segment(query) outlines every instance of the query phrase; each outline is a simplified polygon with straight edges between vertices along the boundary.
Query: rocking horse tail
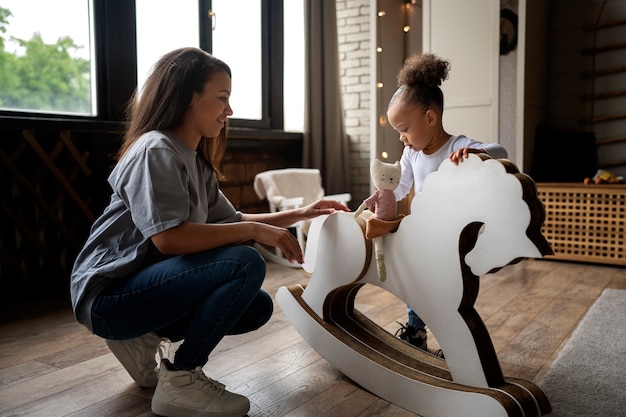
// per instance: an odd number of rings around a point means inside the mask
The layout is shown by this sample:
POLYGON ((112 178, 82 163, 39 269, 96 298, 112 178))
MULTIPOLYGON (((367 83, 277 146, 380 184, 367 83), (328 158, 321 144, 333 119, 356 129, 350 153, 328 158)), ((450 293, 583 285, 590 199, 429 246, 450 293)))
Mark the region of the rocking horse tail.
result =
POLYGON ((304 261, 302 265, 303 270, 309 273, 313 273, 314 267, 317 259, 318 243, 322 227, 329 215, 323 215, 315 218, 310 222, 309 229, 307 235, 307 242, 304 255, 304 261))
MULTIPOLYGON (((311 274, 315 271, 318 258, 322 258, 321 262, 331 262, 338 257, 344 261, 349 260, 350 264, 354 265, 358 273, 364 268, 365 257, 364 220, 354 217, 351 213, 337 212, 331 215, 318 216, 311 221, 307 236, 307 242, 302 266, 303 270, 311 274), (330 247, 332 252, 326 251, 330 247)), ((361 274, 357 273, 356 277, 361 274)))
POLYGON ((321 216, 313 220, 309 233, 304 258, 303 269, 312 274, 301 297, 319 316, 323 318, 323 307, 325 298, 332 290, 359 280, 368 258, 366 251, 365 237, 359 223, 351 214, 343 212, 337 212, 328 216, 321 216))

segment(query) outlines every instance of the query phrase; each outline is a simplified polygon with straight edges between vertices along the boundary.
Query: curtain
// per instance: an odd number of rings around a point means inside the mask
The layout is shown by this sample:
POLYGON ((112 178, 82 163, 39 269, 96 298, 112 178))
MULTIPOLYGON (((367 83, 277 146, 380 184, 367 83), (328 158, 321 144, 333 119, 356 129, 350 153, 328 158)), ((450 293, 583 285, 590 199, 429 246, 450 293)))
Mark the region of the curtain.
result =
POLYGON ((303 167, 320 169, 326 194, 349 192, 350 167, 349 146, 347 135, 345 131, 340 79, 336 11, 335 0, 305 0, 305 49, 306 85, 305 89, 306 105, 305 127, 303 149, 303 167))

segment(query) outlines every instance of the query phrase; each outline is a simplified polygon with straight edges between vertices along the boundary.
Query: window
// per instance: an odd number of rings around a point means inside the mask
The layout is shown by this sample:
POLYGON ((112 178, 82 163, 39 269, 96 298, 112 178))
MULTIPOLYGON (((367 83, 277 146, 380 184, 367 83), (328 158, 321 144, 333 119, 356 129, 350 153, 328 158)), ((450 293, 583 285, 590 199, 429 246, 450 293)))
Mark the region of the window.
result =
POLYGON ((199 46, 226 62, 231 68, 233 79, 231 102, 234 114, 231 120, 231 126, 283 129, 302 133, 304 124, 304 73, 303 0, 291 0, 284 2, 284 13, 276 13, 277 7, 283 8, 282 2, 262 0, 242 0, 235 2, 231 0, 178 0, 174 8, 170 0, 136 0, 137 24, 137 76, 140 89, 152 65, 165 53, 176 48, 186 46, 199 46), (286 51, 280 60, 273 59, 270 54, 274 44, 284 38, 285 43, 280 45, 280 49, 286 51), (283 36, 276 23, 283 19, 284 31, 290 36, 283 36), (279 110, 281 115, 271 114, 279 110), (285 92, 279 96, 276 92, 285 92))
POLYGON ((182 46, 197 46, 214 54, 229 64, 233 73, 231 133, 239 129, 242 135, 259 136, 260 130, 302 132, 304 115, 303 0, 176 0, 137 0, 130 2, 123 0, 4 0, 0 6, 0 54, 0 99, 0 118, 32 117, 33 112, 40 119, 66 117, 88 122, 118 122, 124 119, 127 101, 137 87, 141 88, 153 64, 165 53, 182 46), (18 62, 33 86, 17 83, 14 69, 18 62), (58 58, 53 72, 47 66, 50 55, 58 58), (35 97, 45 97, 49 102, 36 102, 35 97), (25 42, 12 41, 13 37, 25 42), (25 59, 37 57, 39 61, 25 59))
POLYGON ((284 130, 291 132, 304 132, 305 104, 305 66, 304 11, 304 0, 287 0, 284 5, 284 12, 285 16, 284 23, 285 32, 284 43, 284 130))
POLYGON ((0 6, 0 88, 0 109, 25 112, 81 115, 86 116, 96 115, 95 60, 93 41, 93 23, 92 2, 84 0, 58 0, 53 2, 46 0, 3 0, 0 6))
POLYGON ((231 105, 234 113, 232 118, 259 120, 263 119, 262 84, 262 37, 261 0, 212 0, 211 18, 212 42, 212 53, 225 62, 231 67, 233 82, 233 90, 231 98, 231 105))
POLYGON ((182 47, 199 47, 199 41, 198 0, 178 0, 174 3, 170 0, 135 0, 136 6, 137 60, 137 77, 138 87, 141 89, 154 63, 164 54, 172 50, 182 47))

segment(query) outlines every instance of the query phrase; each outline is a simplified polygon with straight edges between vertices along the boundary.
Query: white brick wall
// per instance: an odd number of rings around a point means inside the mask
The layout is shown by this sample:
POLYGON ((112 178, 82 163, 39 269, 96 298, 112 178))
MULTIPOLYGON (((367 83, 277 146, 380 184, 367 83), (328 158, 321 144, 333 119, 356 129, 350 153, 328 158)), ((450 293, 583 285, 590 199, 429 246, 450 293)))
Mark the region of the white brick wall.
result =
POLYGON ((345 115, 345 127, 350 142, 351 164, 352 169, 350 191, 353 197, 352 205, 358 206, 362 200, 370 194, 369 182, 370 146, 370 75, 370 25, 371 1, 367 0, 337 0, 336 4, 339 53, 339 61, 341 76, 341 90, 345 115))

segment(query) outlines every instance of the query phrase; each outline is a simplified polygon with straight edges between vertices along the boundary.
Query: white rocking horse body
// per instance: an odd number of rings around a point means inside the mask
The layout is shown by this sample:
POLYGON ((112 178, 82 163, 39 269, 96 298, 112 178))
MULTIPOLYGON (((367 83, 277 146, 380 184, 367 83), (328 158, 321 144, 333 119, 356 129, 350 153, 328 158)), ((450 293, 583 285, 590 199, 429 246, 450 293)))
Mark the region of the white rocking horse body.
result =
POLYGON ((445 160, 438 171, 427 177, 422 190, 413 200, 410 215, 404 218, 395 232, 383 235, 387 280, 381 283, 360 223, 351 214, 339 213, 314 219, 309 232, 304 268, 312 274, 307 286, 281 287, 277 294, 277 300, 284 312, 309 344, 346 375, 370 391, 391 402, 424 416, 541 416, 550 412, 550 405, 540 389, 528 381, 505 379, 486 327, 474 308, 479 286, 479 276, 527 257, 541 257, 552 252, 540 231, 545 215, 532 180, 519 172, 511 162, 471 156, 457 166, 445 160), (382 287, 410 305, 427 324, 439 343, 446 357, 444 361, 398 340, 353 308, 358 288, 367 283, 382 287))

